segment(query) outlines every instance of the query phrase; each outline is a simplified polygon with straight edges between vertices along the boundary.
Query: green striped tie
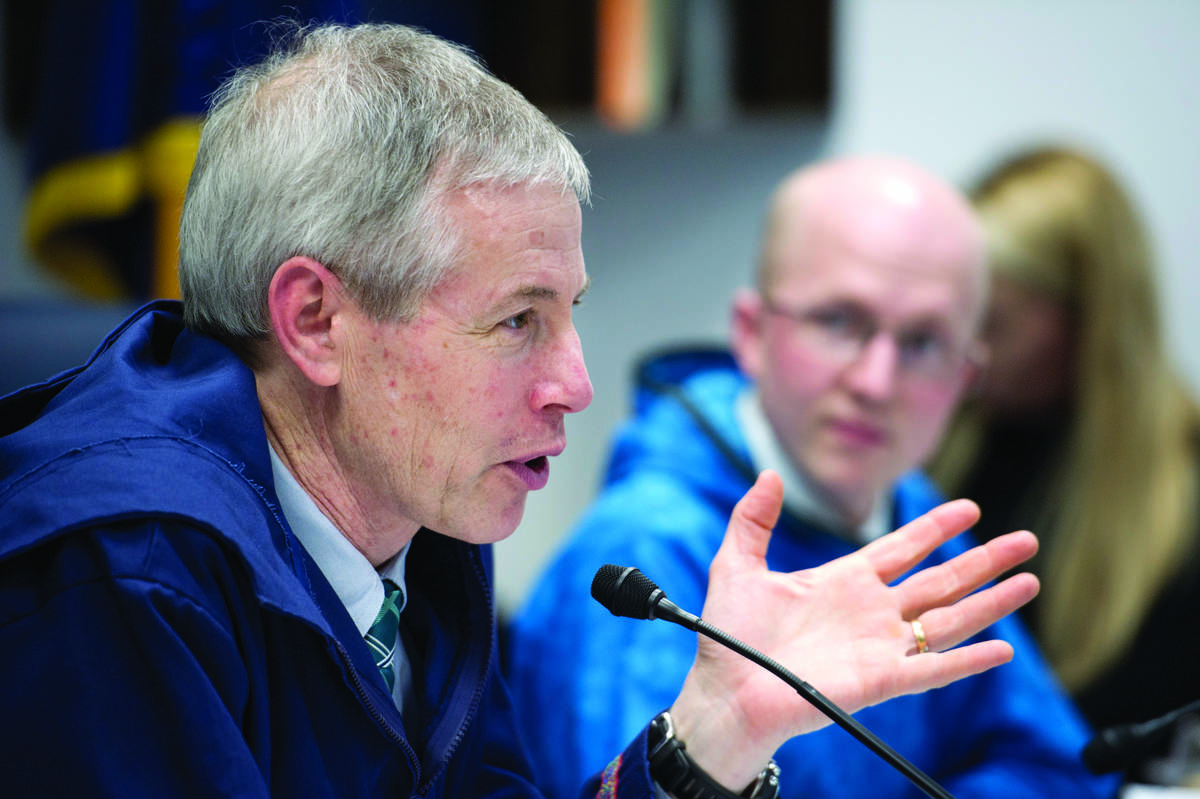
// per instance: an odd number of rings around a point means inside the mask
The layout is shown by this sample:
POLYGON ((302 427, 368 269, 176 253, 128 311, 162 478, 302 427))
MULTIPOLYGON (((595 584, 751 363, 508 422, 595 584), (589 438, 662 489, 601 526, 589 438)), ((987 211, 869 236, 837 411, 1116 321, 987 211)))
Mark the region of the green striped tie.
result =
POLYGON ((384 579, 385 595, 381 609, 365 636, 365 640, 373 655, 375 662, 388 686, 389 691, 393 690, 395 681, 394 660, 400 614, 399 607, 403 598, 403 592, 393 581, 384 579))

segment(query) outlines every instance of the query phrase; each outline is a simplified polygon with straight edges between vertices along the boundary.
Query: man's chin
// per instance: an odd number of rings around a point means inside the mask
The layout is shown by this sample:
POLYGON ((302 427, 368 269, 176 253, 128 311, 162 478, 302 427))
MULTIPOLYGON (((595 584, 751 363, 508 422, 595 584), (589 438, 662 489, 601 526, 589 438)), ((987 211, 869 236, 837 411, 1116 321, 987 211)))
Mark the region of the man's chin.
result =
POLYGON ((824 472, 814 477, 814 489, 819 496, 823 495, 825 501, 832 503, 839 512, 861 511, 862 506, 871 506, 879 495, 889 488, 895 479, 883 479, 875 473, 865 474, 861 468, 827 468, 824 472))
POLYGON ((450 537, 472 544, 492 544, 506 539, 516 531, 524 515, 524 496, 519 502, 500 509, 483 509, 473 518, 451 526, 456 532, 444 533, 450 537))

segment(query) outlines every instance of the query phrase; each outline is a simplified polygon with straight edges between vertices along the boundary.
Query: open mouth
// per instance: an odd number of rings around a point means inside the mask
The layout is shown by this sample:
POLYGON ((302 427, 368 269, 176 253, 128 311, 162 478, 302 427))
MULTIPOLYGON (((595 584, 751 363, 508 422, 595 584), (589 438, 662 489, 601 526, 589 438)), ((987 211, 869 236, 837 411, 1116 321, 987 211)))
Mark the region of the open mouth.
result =
POLYGON ((545 456, 539 456, 526 461, 509 461, 505 464, 524 481, 528 489, 533 490, 541 489, 546 485, 549 475, 549 458, 545 456))

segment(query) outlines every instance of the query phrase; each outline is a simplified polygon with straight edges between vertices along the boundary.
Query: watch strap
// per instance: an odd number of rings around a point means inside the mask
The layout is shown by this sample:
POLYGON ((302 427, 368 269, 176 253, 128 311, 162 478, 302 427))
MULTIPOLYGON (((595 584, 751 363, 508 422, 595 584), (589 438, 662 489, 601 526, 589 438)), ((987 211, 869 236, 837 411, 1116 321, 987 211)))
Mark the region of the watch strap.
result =
POLYGON ((651 776, 659 786, 677 799, 778 799, 780 769, 773 759, 767 765, 742 793, 734 793, 717 782, 695 762, 687 752, 685 743, 676 737, 669 711, 662 711, 651 723, 648 734, 648 759, 651 776))

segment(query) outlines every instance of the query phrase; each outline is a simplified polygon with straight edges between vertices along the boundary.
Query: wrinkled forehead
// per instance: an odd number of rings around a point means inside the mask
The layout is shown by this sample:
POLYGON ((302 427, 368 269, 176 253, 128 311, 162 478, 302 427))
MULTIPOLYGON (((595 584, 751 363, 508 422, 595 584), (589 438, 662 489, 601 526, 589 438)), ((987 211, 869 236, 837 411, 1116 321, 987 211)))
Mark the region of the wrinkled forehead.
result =
POLYGON ((581 232, 581 210, 579 201, 569 189, 550 183, 529 183, 505 185, 478 183, 444 192, 440 200, 451 222, 471 240, 482 247, 513 236, 523 238, 530 247, 566 248, 579 245, 581 232))
POLYGON ((432 301, 457 305, 505 303, 519 298, 573 302, 586 287, 587 277, 581 250, 581 207, 574 193, 548 183, 502 186, 478 184, 447 192, 442 200, 446 218, 461 242, 452 266, 441 276, 430 295, 432 301))

